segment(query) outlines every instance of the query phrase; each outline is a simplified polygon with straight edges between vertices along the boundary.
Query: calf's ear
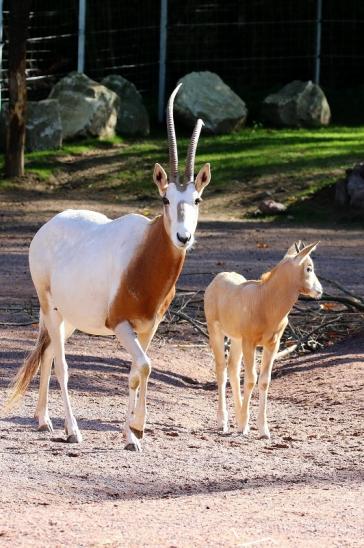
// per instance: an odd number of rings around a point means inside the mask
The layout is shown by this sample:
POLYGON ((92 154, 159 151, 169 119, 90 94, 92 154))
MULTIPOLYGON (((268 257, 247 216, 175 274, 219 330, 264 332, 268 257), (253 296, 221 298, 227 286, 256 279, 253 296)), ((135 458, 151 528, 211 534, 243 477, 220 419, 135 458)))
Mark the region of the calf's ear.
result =
POLYGON ((317 246, 320 242, 318 240, 318 242, 310 244, 306 246, 296 255, 295 260, 300 264, 302 264, 305 259, 315 250, 317 246))
POLYGON ((302 244, 301 240, 298 240, 291 245, 287 251, 284 257, 285 258, 291 257, 295 257, 299 252, 301 248, 301 244, 302 244))

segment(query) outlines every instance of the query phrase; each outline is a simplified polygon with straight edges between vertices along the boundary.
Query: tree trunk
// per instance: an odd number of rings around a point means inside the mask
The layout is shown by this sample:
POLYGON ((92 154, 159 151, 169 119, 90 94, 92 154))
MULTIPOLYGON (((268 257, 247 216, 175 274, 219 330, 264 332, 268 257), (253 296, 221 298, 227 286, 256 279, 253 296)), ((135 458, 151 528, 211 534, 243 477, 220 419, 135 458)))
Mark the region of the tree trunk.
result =
POLYGON ((27 97, 25 68, 26 70, 26 41, 28 32, 28 28, 31 0, 11 0, 9 7, 9 51, 8 55, 9 65, 8 71, 9 87, 9 116, 7 125, 6 140, 6 150, 5 171, 7 177, 14 177, 24 175, 24 151, 27 97))

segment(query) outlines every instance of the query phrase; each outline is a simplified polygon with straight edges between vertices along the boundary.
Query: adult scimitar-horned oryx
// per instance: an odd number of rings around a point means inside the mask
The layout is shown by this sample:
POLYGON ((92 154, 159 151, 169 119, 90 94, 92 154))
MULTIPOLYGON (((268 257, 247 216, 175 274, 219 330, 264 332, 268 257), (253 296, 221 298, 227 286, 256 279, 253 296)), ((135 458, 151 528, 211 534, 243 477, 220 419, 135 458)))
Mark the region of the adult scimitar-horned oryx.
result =
POLYGON ((56 375, 60 384, 65 413, 65 429, 68 443, 82 442, 82 437, 72 410, 68 392, 68 370, 63 343, 77 329, 93 335, 115 335, 133 359, 129 376, 129 407, 125 426, 126 450, 140 450, 140 440, 143 436, 146 414, 146 394, 151 365, 146 352, 160 322, 175 295, 175 285, 181 271, 187 250, 193 244, 202 192, 210 180, 210 165, 206 163, 194 180, 194 165, 196 149, 203 122, 199 118, 194 129, 188 151, 184 179, 180 181, 178 170, 178 158, 173 116, 173 102, 180 86, 177 86, 169 100, 167 110, 167 125, 170 167, 169 181, 163 168, 159 164, 155 165, 153 176, 163 202, 163 213, 152 220, 137 214, 131 214, 112 220, 99 213, 88 211, 67 210, 55 216, 38 231, 31 244, 29 254, 30 270, 40 303, 39 335, 36 346, 18 373, 9 402, 10 407, 25 391, 40 366, 39 397, 36 412, 40 430, 53 430, 48 411, 48 391, 51 368, 54 359, 56 375))

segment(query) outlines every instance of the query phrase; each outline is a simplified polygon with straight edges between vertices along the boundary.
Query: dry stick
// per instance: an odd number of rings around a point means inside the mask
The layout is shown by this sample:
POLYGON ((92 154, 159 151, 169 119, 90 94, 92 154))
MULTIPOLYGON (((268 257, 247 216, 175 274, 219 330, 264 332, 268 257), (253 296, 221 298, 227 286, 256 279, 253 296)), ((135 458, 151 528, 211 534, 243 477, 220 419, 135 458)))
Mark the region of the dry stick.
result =
POLYGON ((334 296, 329 294, 325 292, 322 297, 321 300, 326 301, 332 301, 344 304, 348 306, 351 306, 360 310, 364 312, 364 303, 362 303, 359 299, 350 297, 334 296))
POLYGON ((37 321, 35 320, 28 322, 12 323, 14 322, 0 322, 0 325, 3 326, 10 327, 14 327, 27 326, 37 324, 37 321))
POLYGON ((183 311, 188 305, 189 304, 193 302, 194 297, 196 297, 201 291, 202 290, 198 290, 190 297, 192 298, 187 299, 181 306, 180 311, 183 311))
POLYGON ((276 358, 276 360, 279 360, 285 357, 293 352, 298 348, 299 344, 299 343, 292 345, 281 351, 277 353, 276 358))
POLYGON ((341 290, 344 293, 350 296, 363 302, 364 300, 363 298, 355 294, 351 291, 346 288, 337 282, 333 280, 320 276, 320 280, 321 279, 326 282, 341 290))
POLYGON ((198 331, 205 337, 208 338, 208 336, 207 332, 200 327, 195 321, 186 314, 185 313, 180 311, 170 310, 170 313, 180 318, 185 320, 191 324, 198 331))

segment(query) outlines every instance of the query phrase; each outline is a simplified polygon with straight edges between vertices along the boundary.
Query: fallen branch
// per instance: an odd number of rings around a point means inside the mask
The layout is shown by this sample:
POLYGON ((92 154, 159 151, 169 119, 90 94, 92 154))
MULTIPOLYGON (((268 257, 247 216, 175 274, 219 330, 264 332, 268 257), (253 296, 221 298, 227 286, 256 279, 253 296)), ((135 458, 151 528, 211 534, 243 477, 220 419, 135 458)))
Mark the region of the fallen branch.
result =
POLYGON ((174 310, 170 310, 170 313, 180 318, 185 320, 189 323, 200 333, 205 337, 208 338, 208 333, 204 330, 197 324, 195 320, 194 320, 184 312, 174 310))
POLYGON ((344 293, 352 297, 356 300, 358 300, 364 302, 364 298, 357 295, 343 286, 337 282, 333 280, 320 276, 320 279, 330 284, 340 290, 344 293))
POLYGON ((325 292, 320 300, 325 301, 331 301, 336 302, 347 305, 347 306, 351 306, 359 310, 364 312, 364 303, 360 301, 357 297, 349 297, 337 296, 331 295, 325 292))

